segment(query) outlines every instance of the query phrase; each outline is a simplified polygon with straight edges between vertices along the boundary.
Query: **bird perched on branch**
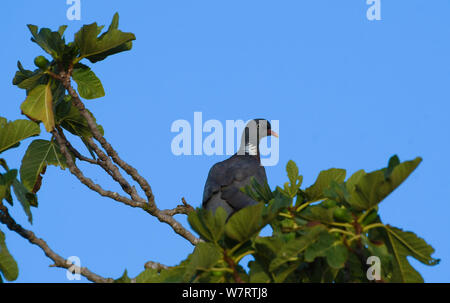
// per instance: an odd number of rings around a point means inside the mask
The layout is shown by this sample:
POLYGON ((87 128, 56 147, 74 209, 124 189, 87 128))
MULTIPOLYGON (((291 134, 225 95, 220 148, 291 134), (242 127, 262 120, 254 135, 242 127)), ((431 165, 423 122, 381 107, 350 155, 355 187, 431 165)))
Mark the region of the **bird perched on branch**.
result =
POLYGON ((278 134, 271 129, 271 125, 266 119, 252 119, 246 126, 242 135, 241 143, 238 152, 226 160, 215 164, 210 170, 204 188, 202 207, 206 209, 215 212, 218 207, 224 208, 229 217, 242 208, 259 203, 240 191, 241 188, 251 184, 251 177, 254 177, 257 182, 262 185, 266 183, 267 179, 265 169, 261 164, 260 159, 259 144, 261 139, 267 136, 273 136, 278 137, 278 134))

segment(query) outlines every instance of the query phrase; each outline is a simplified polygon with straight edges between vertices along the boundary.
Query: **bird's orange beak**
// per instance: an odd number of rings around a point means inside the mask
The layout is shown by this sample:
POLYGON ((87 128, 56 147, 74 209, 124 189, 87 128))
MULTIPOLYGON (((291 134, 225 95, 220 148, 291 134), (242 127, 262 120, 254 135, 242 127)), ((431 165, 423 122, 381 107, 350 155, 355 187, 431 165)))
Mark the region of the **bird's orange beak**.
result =
POLYGON ((270 135, 275 137, 278 138, 279 138, 279 137, 278 133, 274 132, 276 131, 270 130, 270 135))

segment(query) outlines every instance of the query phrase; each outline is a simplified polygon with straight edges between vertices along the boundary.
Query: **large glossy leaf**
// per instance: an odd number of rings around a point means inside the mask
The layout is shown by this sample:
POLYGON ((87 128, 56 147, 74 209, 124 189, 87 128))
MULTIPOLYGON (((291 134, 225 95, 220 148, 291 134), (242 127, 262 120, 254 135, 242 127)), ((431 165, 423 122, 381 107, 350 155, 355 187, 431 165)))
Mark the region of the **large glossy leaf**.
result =
POLYGON ((407 259, 409 252, 391 233, 387 233, 389 243, 394 257, 393 266, 393 270, 392 275, 391 282, 398 283, 423 283, 424 281, 422 277, 414 268, 407 259))
POLYGON ((28 27, 33 37, 32 41, 38 44, 40 47, 54 58, 57 59, 61 57, 64 50, 65 42, 61 36, 60 31, 54 32, 47 28, 43 28, 38 31, 38 27, 34 25, 29 24, 28 27))
POLYGON ((39 85, 32 90, 31 90, 26 99, 22 104, 21 107, 22 112, 31 119, 37 121, 42 121, 47 131, 50 132, 54 128, 55 124, 53 109, 52 95, 51 91, 50 84, 45 85, 39 85))
POLYGON ((98 37, 102 27, 100 27, 95 23, 83 26, 75 35, 75 42, 80 50, 80 58, 87 58, 93 63, 104 59, 108 56, 117 53, 131 49, 131 41, 135 40, 135 35, 131 33, 126 33, 118 30, 118 17, 117 13, 114 17, 110 27, 107 32, 98 37))
POLYGON ((12 185, 13 185, 13 189, 16 197, 19 201, 21 204, 23 209, 27 216, 28 220, 31 224, 33 223, 33 219, 31 211, 30 206, 37 206, 37 198, 36 194, 33 193, 25 188, 25 187, 21 182, 16 179, 15 179, 12 185))
MULTIPOLYGON (((70 102, 61 102, 61 104, 56 107, 56 119, 57 123, 61 125, 65 129, 75 135, 85 139, 89 138, 93 136, 86 119, 82 116, 79 110, 70 102), (65 110, 68 109, 68 111, 65 110)), ((97 124, 97 127, 103 136, 104 131, 102 126, 97 124)), ((87 110, 91 115, 95 121, 95 117, 87 110)))
POLYGON ((55 142, 39 139, 34 141, 30 144, 22 161, 20 172, 21 180, 26 189, 31 192, 35 192, 35 186, 42 171, 49 165, 58 166, 65 170, 66 166, 65 159, 60 152, 59 148, 55 142))
MULTIPOLYGON (((376 256, 380 258, 381 266, 380 265, 382 279, 387 282, 390 282, 391 278, 391 274, 393 269, 393 254, 390 253, 386 244, 385 243, 386 239, 379 238, 376 240, 372 240, 368 238, 363 235, 362 238, 364 242, 364 245, 366 245, 371 256, 376 256)), ((383 234, 386 235, 385 231, 383 231, 383 234)), ((372 234, 374 230, 371 230, 372 234)))
POLYGON ((324 233, 321 233, 317 240, 309 246, 307 248, 305 252, 305 261, 308 262, 312 262, 318 257, 324 257, 327 255, 327 251, 332 248, 335 242, 335 237, 331 234, 327 232, 322 232, 324 233))
POLYGON ((13 203, 11 195, 11 187, 17 175, 17 170, 13 169, 14 170, 9 170, 5 173, 4 174, 0 174, 0 202, 4 199, 10 203, 12 205, 13 203))
POLYGON ((23 68, 23 67, 19 60, 17 64, 19 70, 16 73, 13 79, 13 85, 17 85, 20 88, 25 89, 28 91, 40 84, 44 84, 48 78, 42 71, 43 70, 38 69, 34 71, 27 70, 23 68))
POLYGON ((319 240, 321 235, 326 235, 328 234, 325 227, 322 225, 317 225, 317 226, 310 228, 306 230, 305 234, 286 243, 276 252, 276 256, 270 264, 269 270, 272 271, 276 269, 293 258, 297 257, 301 253, 305 251, 308 247, 312 245, 319 240))
POLYGON ((249 274, 249 282, 252 283, 268 283, 272 282, 270 277, 264 269, 264 268, 259 262, 255 261, 250 261, 249 264, 250 271, 249 274))
POLYGON ((104 89, 101 82, 97 77, 93 71, 88 67, 80 64, 78 68, 74 68, 72 76, 78 87, 78 91, 81 97, 87 99, 93 99, 103 97, 105 94, 104 89))
POLYGON ((264 203, 258 203, 258 204, 241 209, 232 216, 230 218, 225 227, 225 231, 227 236, 239 242, 245 242, 257 233, 260 229, 264 227, 265 223, 263 219, 264 203))
POLYGON ((190 257, 189 263, 186 265, 186 269, 184 277, 184 280, 188 281, 196 271, 207 271, 213 267, 219 260, 223 256, 219 247, 211 243, 202 242, 197 245, 193 253, 190 257))
POLYGON ((35 136, 40 134, 40 130, 39 125, 34 122, 27 120, 15 120, 15 121, 7 123, 0 124, 0 153, 15 146, 23 140, 30 137, 35 136))
POLYGON ((389 169, 390 171, 388 178, 386 178, 386 169, 378 170, 361 176, 358 181, 354 183, 352 192, 350 192, 351 196, 348 202, 357 210, 365 210, 370 208, 379 203, 391 193, 402 183, 406 180, 409 175, 415 170, 422 160, 420 157, 419 157, 411 161, 407 161, 399 164, 394 167, 389 169))
POLYGON ((0 271, 3 275, 7 281, 13 281, 17 279, 19 272, 17 263, 9 252, 6 246, 4 233, 0 230, 0 271))
POLYGON ((435 259, 431 256, 434 252, 434 249, 423 239, 418 237, 415 233, 408 231, 404 231, 398 228, 390 226, 387 226, 387 230, 390 235, 391 244, 394 243, 397 248, 401 245, 408 251, 408 255, 413 257, 418 260, 422 263, 426 265, 435 265, 439 263, 439 259, 435 259))
POLYGON ((345 182, 348 193, 353 192, 355 186, 364 175, 366 175, 366 172, 363 170, 358 170, 345 182))
POLYGON ((27 79, 33 76, 35 73, 29 70, 24 69, 20 61, 18 61, 17 64, 18 69, 19 69, 16 73, 13 79, 13 85, 18 85, 27 79))
POLYGON ((338 269, 343 268, 348 258, 349 251, 341 241, 338 241, 333 243, 333 244, 330 248, 326 250, 325 255, 329 266, 334 269, 338 269))
POLYGON ((314 201, 322 199, 325 197, 324 190, 327 189, 332 181, 339 183, 343 182, 345 180, 346 172, 344 169, 339 169, 333 168, 328 170, 320 172, 320 173, 314 184, 306 189, 305 191, 310 201, 314 201))
POLYGON ((205 209, 199 209, 196 211, 189 213, 188 220, 192 228, 204 239, 213 242, 218 242, 222 237, 225 230, 225 224, 227 217, 227 213, 223 208, 219 207, 214 214, 212 212, 205 209))
POLYGON ((331 223, 335 221, 333 217, 333 212, 335 208, 331 208, 329 209, 325 208, 320 205, 313 205, 308 207, 300 213, 301 217, 306 219, 309 221, 319 221, 323 223, 331 223))

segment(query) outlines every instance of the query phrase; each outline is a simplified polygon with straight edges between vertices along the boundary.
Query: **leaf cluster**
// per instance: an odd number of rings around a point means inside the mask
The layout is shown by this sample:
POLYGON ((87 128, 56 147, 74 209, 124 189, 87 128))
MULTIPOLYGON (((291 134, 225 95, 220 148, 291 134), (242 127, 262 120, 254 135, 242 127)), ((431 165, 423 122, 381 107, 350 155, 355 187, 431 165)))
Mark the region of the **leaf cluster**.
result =
POLYGON ((322 171, 311 186, 302 189, 302 177, 297 166, 293 161, 289 161, 286 168, 289 182, 271 192, 267 184, 262 185, 253 180, 252 185, 242 189, 247 194, 261 203, 242 209, 227 219, 226 212, 220 208, 214 214, 204 209, 199 209, 189 214, 189 223, 204 241, 179 265, 160 271, 147 269, 136 278, 136 282, 235 282, 239 281, 261 283, 300 282, 372 282, 368 278, 371 264, 366 263, 371 255, 380 259, 380 279, 373 282, 423 282, 423 278, 408 261, 408 255, 427 265, 436 265, 440 261, 432 257, 434 249, 416 234, 383 223, 377 206, 410 175, 421 162, 420 157, 403 163, 395 156, 390 159, 387 167, 368 173, 360 169, 346 180, 346 170, 334 168, 322 171), (260 236, 260 230, 269 225, 272 230, 271 236, 260 236), (242 264, 244 256, 252 256, 248 264, 242 264))

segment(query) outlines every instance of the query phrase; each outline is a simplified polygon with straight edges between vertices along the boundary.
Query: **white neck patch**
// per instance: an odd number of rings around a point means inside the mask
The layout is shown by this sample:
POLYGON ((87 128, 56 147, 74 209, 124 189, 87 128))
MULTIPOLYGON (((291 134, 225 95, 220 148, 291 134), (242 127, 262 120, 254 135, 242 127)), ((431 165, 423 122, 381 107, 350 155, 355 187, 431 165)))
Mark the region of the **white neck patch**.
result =
POLYGON ((254 145, 250 143, 249 143, 245 145, 245 153, 249 153, 247 154, 255 156, 257 155, 257 146, 254 145))

